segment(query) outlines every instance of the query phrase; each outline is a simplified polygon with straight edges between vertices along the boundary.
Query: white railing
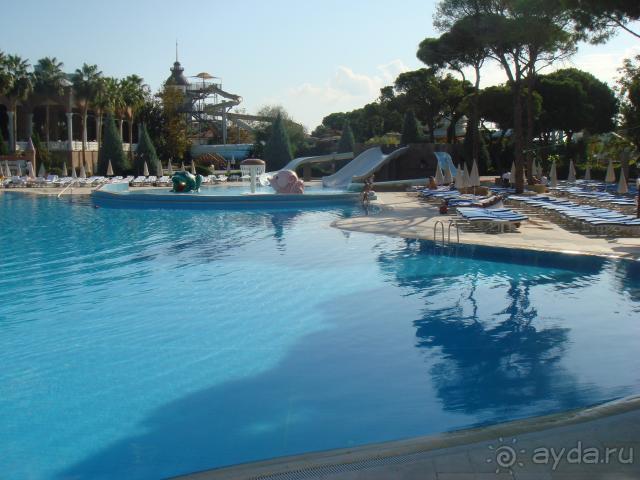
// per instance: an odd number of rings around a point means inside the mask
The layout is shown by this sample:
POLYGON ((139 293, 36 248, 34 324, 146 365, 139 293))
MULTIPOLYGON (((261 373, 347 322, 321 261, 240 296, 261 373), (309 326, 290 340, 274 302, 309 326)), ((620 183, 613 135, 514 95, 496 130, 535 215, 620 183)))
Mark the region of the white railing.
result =
MULTIPOLYGON (((58 140, 60 141, 52 141, 48 142, 48 150, 53 151, 69 151, 68 145, 68 141, 58 140)), ((91 140, 87 145, 86 151, 99 151, 99 143, 91 140)), ((23 141, 16 142, 16 147, 18 151, 26 151, 29 142, 23 141)), ((82 141, 72 141, 72 151, 82 151, 82 141)), ((131 149, 136 150, 138 144, 123 143, 123 150, 127 152, 131 149)))

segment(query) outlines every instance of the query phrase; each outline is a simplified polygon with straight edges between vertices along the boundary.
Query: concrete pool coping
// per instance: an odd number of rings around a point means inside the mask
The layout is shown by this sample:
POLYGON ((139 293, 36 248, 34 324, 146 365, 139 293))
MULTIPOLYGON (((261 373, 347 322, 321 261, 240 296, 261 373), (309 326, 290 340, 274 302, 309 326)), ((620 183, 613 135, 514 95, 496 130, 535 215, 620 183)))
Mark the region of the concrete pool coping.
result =
POLYGON ((603 464, 571 463, 565 459, 557 464, 543 464, 533 461, 533 454, 541 448, 552 449, 557 455, 564 447, 566 454, 580 442, 581 448, 598 448, 604 456, 605 448, 632 449, 631 454, 640 454, 640 396, 632 396, 592 407, 555 414, 512 421, 504 423, 403 440, 296 455, 220 468, 176 477, 185 480, 268 479, 377 479, 400 478, 406 479, 485 478, 529 478, 533 479, 562 478, 588 479, 595 478, 640 478, 640 461, 626 464, 619 461, 603 464), (518 462, 507 468, 498 466, 494 460, 496 450, 502 446, 512 448, 518 456, 518 462))

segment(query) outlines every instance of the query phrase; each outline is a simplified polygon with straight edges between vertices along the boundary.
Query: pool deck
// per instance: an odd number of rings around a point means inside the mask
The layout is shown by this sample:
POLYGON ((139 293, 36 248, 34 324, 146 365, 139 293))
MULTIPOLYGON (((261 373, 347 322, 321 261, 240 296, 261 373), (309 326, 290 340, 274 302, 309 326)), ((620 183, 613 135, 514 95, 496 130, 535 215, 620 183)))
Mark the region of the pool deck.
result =
POLYGON ((399 441, 273 459, 191 474, 179 478, 183 480, 220 480, 241 479, 286 480, 307 479, 340 480, 384 480, 391 479, 414 480, 491 480, 496 479, 539 480, 558 479, 587 480, 598 479, 621 480, 640 478, 640 397, 631 397, 620 401, 578 411, 510 422, 497 425, 399 441))
MULTIPOLYGON (((462 231, 460 235, 460 243, 535 250, 594 255, 612 257, 640 258, 640 237, 597 237, 569 231, 556 224, 536 216, 521 225, 517 232, 494 234, 472 231, 462 231)), ((377 193, 378 199, 374 203, 382 208, 379 214, 338 220, 333 223, 335 227, 346 230, 429 240, 434 240, 434 224, 439 220, 447 226, 450 219, 456 219, 455 215, 440 215, 437 207, 420 199, 417 193, 393 192, 377 193)), ((453 228, 452 236, 456 234, 453 228)))

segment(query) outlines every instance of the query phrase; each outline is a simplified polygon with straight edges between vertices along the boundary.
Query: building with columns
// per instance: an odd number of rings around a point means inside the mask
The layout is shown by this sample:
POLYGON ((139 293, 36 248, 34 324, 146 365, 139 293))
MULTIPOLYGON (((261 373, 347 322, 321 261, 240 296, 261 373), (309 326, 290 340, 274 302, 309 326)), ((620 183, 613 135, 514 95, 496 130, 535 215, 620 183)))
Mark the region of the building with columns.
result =
MULTIPOLYGON (((84 158, 86 168, 93 172, 97 165, 99 143, 103 128, 105 112, 97 112, 89 108, 85 123, 82 121, 83 109, 83 101, 75 96, 71 82, 66 80, 62 95, 45 96, 34 93, 25 101, 17 101, 0 95, 0 131, 11 152, 22 152, 26 150, 29 139, 33 133, 37 133, 42 143, 47 146, 50 152, 63 152, 68 166, 81 167, 84 158)), ((133 138, 128 138, 129 131, 126 118, 116 118, 125 152, 136 149, 138 124, 133 125, 133 138)))

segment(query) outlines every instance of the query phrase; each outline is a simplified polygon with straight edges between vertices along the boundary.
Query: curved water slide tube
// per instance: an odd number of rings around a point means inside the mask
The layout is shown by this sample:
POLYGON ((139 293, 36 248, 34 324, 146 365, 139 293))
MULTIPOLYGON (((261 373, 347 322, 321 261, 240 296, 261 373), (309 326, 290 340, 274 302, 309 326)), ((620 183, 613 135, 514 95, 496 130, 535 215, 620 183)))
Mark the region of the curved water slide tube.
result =
POLYGON ((387 155, 383 153, 380 147, 374 147, 363 152, 337 172, 322 179, 324 187, 337 188, 346 188, 350 183, 363 180, 373 174, 388 162, 402 155, 407 151, 409 147, 405 147, 398 149, 387 155))
POLYGON ((434 154, 438 160, 438 164, 444 173, 446 168, 449 168, 451 175, 455 178, 457 171, 457 169, 453 162, 450 154, 446 152, 434 152, 434 154))
POLYGON ((295 171, 299 167, 308 164, 319 163, 323 163, 336 161, 343 160, 348 160, 353 158, 353 152, 348 152, 344 153, 334 153, 325 155, 304 157, 299 157, 292 160, 286 165, 281 170, 291 170, 295 171))

